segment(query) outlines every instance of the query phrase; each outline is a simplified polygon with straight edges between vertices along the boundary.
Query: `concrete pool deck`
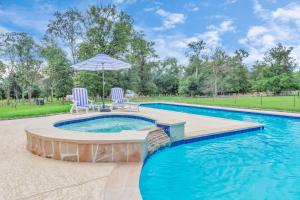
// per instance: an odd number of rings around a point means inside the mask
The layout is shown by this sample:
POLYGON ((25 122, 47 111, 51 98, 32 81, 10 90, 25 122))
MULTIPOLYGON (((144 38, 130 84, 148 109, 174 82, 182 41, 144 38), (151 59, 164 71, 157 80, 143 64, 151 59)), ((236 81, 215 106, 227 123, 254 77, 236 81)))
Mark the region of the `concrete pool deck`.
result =
POLYGON ((257 123, 246 122, 242 121, 232 120, 221 118, 212 117, 204 116, 193 114, 183 113, 172 111, 162 110, 145 107, 141 109, 141 113, 154 118, 157 117, 162 120, 176 121, 183 120, 186 122, 185 127, 185 138, 190 138, 217 134, 221 133, 247 129, 253 128, 262 127, 262 125, 257 123))
MULTIPOLYGON (((141 199, 139 188, 139 179, 142 163, 81 163, 67 162, 48 159, 33 155, 26 149, 26 135, 23 130, 29 125, 46 123, 50 120, 56 121, 74 118, 98 115, 100 113, 91 112, 87 114, 72 115, 70 114, 63 114, 51 116, 22 119, 16 120, 6 120, 0 121, 0 157, 1 161, 0 166, 0 199, 102 199, 100 200, 128 199, 132 200, 141 199)), ((189 114, 148 108, 142 107, 140 114, 146 115, 150 117, 168 120, 186 121, 185 137, 190 137, 236 130, 259 126, 258 124, 189 114)))

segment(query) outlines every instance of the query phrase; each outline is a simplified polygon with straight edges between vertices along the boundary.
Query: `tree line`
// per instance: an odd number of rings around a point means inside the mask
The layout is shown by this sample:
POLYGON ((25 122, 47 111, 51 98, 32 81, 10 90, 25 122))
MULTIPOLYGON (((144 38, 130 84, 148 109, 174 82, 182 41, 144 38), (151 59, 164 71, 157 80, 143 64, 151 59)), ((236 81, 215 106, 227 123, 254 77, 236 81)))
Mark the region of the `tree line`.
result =
POLYGON ((228 54, 221 48, 210 49, 203 40, 191 42, 187 46, 186 56, 189 61, 185 64, 180 64, 176 58, 172 57, 161 59, 154 48, 155 44, 147 39, 144 33, 135 29, 133 20, 126 12, 117 10, 114 5, 107 6, 90 6, 85 12, 81 12, 76 9, 70 9, 65 12, 56 12, 49 22, 47 29, 42 39, 38 41, 27 33, 9 32, 0 34, 0 98, 4 99, 29 100, 36 97, 62 98, 71 93, 72 87, 87 87, 89 95, 98 98, 102 93, 101 83, 102 79, 101 72, 74 71, 70 66, 75 63, 92 57, 100 53, 104 53, 132 64, 132 69, 114 72, 106 71, 105 94, 109 95, 111 87, 117 86, 132 90, 141 95, 153 95, 216 96, 222 94, 257 92, 269 92, 275 94, 288 90, 298 90, 300 83, 299 73, 295 71, 297 67, 295 59, 291 56, 293 48, 279 44, 266 52, 263 59, 254 63, 253 66, 246 66, 245 59, 250 55, 246 50, 238 49, 232 54, 228 54))

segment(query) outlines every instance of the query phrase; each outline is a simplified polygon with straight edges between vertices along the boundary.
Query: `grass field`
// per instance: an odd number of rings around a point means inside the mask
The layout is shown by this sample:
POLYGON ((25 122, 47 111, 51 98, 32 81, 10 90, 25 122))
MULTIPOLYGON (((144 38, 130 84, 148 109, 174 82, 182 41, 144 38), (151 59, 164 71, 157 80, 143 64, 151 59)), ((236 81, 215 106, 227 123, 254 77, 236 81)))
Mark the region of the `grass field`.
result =
POLYGON ((184 103, 197 104, 208 105, 225 106, 229 107, 248 108, 263 109, 270 110, 289 111, 296 112, 300 112, 300 97, 296 97, 294 102, 294 96, 287 96, 265 97, 237 97, 215 98, 189 98, 185 97, 165 96, 158 97, 153 97, 138 99, 135 101, 148 102, 154 102, 158 101, 175 102, 184 103))
MULTIPOLYGON (((300 98, 296 97, 294 102, 294 96, 264 97, 253 97, 221 98, 193 98, 169 96, 162 96, 158 97, 150 97, 137 99, 134 101, 141 102, 174 102, 195 104, 210 105, 245 108, 250 108, 272 110, 300 112, 300 98)), ((69 112, 70 108, 70 103, 66 101, 64 105, 60 101, 56 101, 53 103, 48 103, 43 106, 38 106, 34 104, 18 104, 16 107, 3 105, 0 104, 0 119, 11 119, 46 115, 58 113, 64 113, 69 112)))
POLYGON ((52 114, 59 113, 64 113, 69 112, 70 108, 70 103, 66 102, 68 103, 63 104, 57 101, 53 103, 47 103, 43 106, 38 106, 34 104, 24 103, 25 104, 19 103, 16 107, 12 106, 0 106, 0 119, 23 118, 25 117, 40 116, 52 114))

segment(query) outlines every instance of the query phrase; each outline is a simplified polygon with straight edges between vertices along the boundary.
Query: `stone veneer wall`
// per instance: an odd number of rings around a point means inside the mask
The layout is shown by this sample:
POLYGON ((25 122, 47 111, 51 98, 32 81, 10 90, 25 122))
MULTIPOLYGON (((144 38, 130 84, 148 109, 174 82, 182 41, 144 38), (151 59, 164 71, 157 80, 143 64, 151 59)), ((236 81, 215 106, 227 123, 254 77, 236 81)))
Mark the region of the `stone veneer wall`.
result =
POLYGON ((171 145, 170 144, 170 139, 168 135, 164 132, 164 130, 160 128, 157 128, 149 132, 146 139, 147 141, 147 152, 149 155, 153 153, 159 149, 163 147, 171 145))
POLYGON ((147 148, 145 143, 135 143, 105 144, 101 144, 93 143, 83 144, 72 142, 68 142, 45 138, 26 132, 27 136, 27 149, 34 154, 40 156, 57 160, 71 161, 76 162, 139 162, 143 161, 147 154, 147 148))

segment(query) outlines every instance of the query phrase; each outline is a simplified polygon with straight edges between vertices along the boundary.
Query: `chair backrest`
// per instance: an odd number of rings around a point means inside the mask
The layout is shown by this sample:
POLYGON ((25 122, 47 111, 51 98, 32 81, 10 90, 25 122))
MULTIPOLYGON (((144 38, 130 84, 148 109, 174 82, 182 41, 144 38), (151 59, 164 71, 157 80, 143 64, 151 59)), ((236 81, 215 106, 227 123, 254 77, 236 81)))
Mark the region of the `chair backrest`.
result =
POLYGON ((77 105, 87 105, 89 104, 88 100, 88 96, 87 89, 85 88, 74 88, 72 89, 73 101, 77 103, 77 105))
POLYGON ((122 88, 116 87, 117 88, 112 88, 111 91, 111 97, 113 102, 116 103, 123 103, 124 101, 124 92, 122 88))

